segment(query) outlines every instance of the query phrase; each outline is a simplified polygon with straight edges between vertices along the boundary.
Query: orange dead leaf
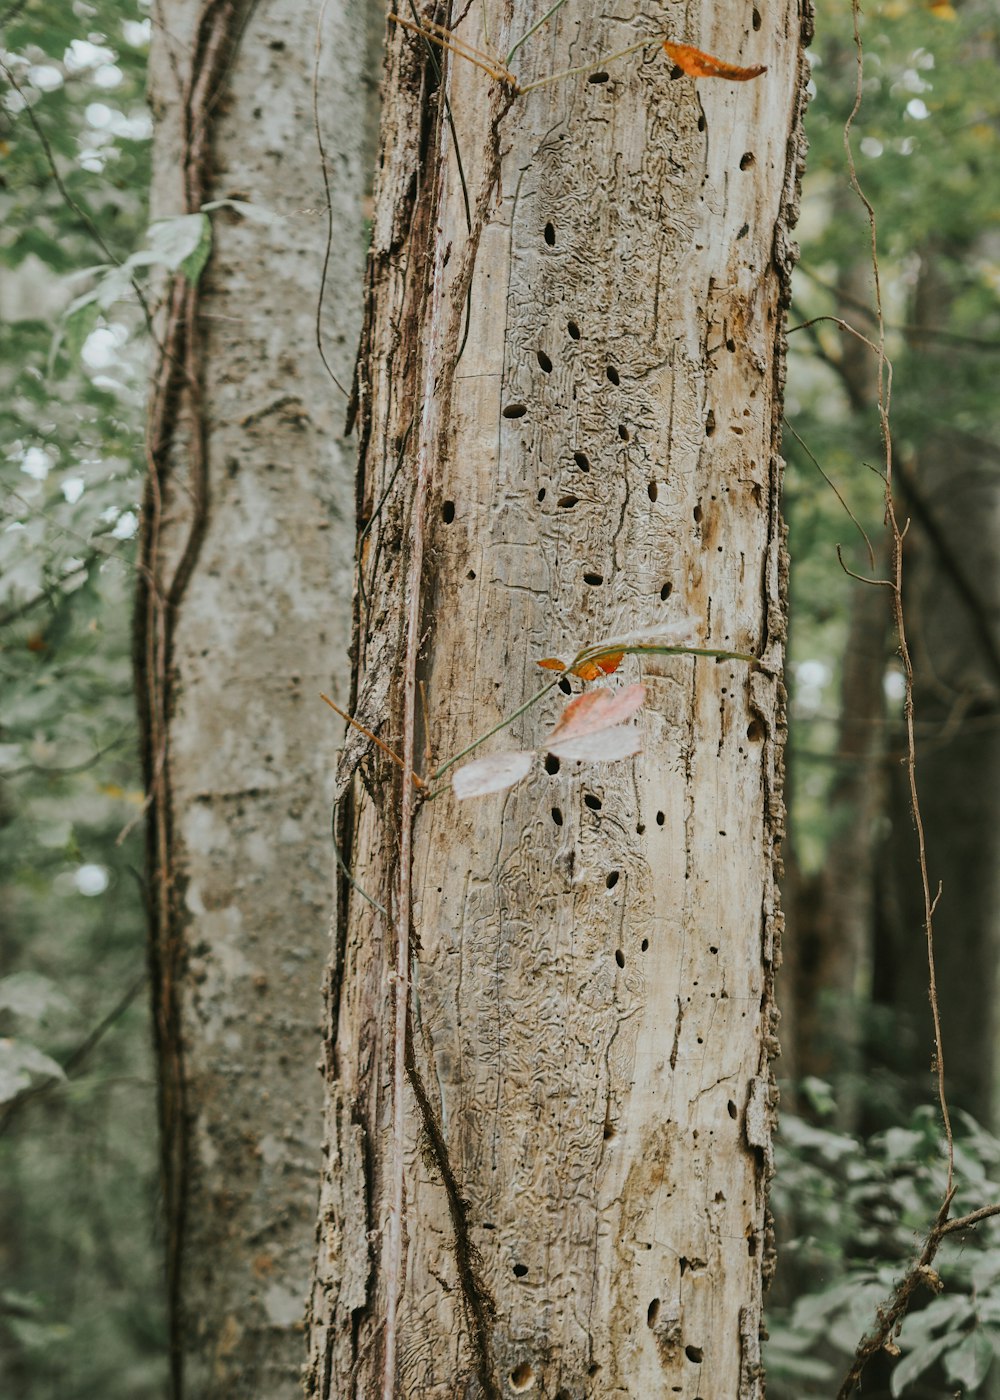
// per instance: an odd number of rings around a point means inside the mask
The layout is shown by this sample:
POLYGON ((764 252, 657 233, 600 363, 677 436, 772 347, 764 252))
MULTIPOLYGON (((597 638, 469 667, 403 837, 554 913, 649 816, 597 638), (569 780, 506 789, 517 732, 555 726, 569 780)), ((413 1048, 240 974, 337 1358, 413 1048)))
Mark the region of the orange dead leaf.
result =
POLYGON ((594 680, 600 675, 609 675, 614 673, 620 665, 624 656, 624 652, 619 652, 582 662, 574 668, 572 672, 584 680, 594 680))
POLYGON ((603 675, 613 674, 619 668, 624 656, 624 652, 618 652, 591 660, 584 661, 569 669, 562 661, 552 658, 541 660, 537 663, 539 667, 556 671, 565 671, 585 681, 592 681, 603 675))
POLYGON ((662 46, 673 63, 689 76, 696 78, 717 78, 733 81, 746 81, 757 77, 768 71, 765 65, 742 67, 728 63, 691 46, 664 40, 662 46))

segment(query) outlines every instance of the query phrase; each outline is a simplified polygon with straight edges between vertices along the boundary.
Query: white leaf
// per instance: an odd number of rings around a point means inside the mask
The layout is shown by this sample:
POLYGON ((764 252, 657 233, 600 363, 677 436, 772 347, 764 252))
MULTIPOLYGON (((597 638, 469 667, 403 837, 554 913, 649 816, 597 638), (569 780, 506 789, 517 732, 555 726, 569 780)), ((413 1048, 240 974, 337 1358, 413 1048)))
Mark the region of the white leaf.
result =
POLYGON ((0 979, 0 1009, 7 1009, 23 1017, 36 1021, 42 1019, 49 1010, 54 1009, 59 1012, 67 1012, 71 1010, 70 1004, 50 979, 32 972, 19 972, 0 979))
POLYGON ((702 645, 698 638, 699 627, 697 621, 691 617, 682 617, 669 625, 651 629, 634 631, 614 639, 609 645, 630 647, 681 646, 697 646, 702 645))
POLYGON ((198 249, 205 235, 207 220, 203 214, 195 213, 158 221, 150 226, 148 236, 149 250, 170 269, 175 270, 198 249))
POLYGON ((462 799, 504 790, 512 786, 528 774, 534 760, 534 751, 502 752, 465 764, 452 775, 452 784, 456 797, 462 799))
MULTIPOLYGON (((124 265, 113 268, 101 278, 94 290, 94 297, 101 310, 108 310, 117 302, 127 297, 132 290, 131 277, 128 267, 124 265)), ((75 310, 80 308, 75 303, 75 310)))
POLYGON ((628 725, 622 725, 603 731, 554 741, 549 744, 548 751, 562 758, 569 760, 608 762, 622 759, 640 752, 642 737, 639 729, 628 725))
POLYGON ((231 208, 249 221, 267 225, 279 223, 279 215, 264 206, 236 199, 221 199, 203 204, 200 209, 206 213, 225 207, 231 208))
POLYGON ((10 1101, 31 1084, 31 1074, 41 1074, 51 1078, 65 1079, 65 1073, 59 1064, 30 1043, 13 1039, 0 1039, 0 1103, 10 1101))

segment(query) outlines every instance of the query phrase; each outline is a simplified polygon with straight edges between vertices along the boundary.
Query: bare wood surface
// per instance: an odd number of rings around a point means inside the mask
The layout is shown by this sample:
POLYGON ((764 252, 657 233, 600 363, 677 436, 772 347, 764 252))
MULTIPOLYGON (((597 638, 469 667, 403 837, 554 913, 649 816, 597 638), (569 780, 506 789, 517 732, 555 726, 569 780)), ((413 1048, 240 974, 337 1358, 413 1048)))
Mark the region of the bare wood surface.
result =
MULTIPOLYGON (((387 1330, 397 1351, 389 1370, 397 1395, 760 1396, 759 1307, 771 1256, 766 1217, 775 1022, 771 993, 780 927, 775 881, 781 822, 784 609, 778 500, 782 314, 792 256, 787 227, 795 201, 803 75, 798 11, 788 4, 753 28, 750 14, 706 4, 690 20, 697 46, 769 73, 737 87, 672 79, 662 53, 512 97, 468 62, 421 49, 418 36, 391 32, 360 393, 362 554, 356 641, 356 719, 396 748, 412 723, 412 680, 426 682, 429 737, 438 764, 519 707, 538 684, 537 660, 693 617, 701 644, 755 654, 761 664, 627 656, 611 684, 645 683, 644 754, 613 766, 542 765, 514 791, 459 804, 449 792, 415 808, 411 871, 399 872, 401 776, 359 733, 347 741, 341 838, 364 898, 345 884, 329 998, 328 1119, 308 1388, 312 1396, 383 1394, 387 1330), (401 1271, 394 1248, 393 1013, 408 994, 401 1271), (414 606, 411 528, 424 516, 416 674, 406 666, 406 627, 414 606), (470 236, 453 140, 433 71, 442 62, 473 217, 470 236), (398 964, 400 919, 407 925, 409 966, 398 964), (471 270, 471 325, 462 345, 471 270)), ((570 2, 517 53, 520 84, 627 46, 636 29, 600 21, 570 2)), ((533 746, 551 726, 562 698, 557 690, 493 744, 533 746)), ((504 51, 537 17, 518 3, 493 45, 504 51)), ((475 9, 461 34, 481 46, 475 9)))

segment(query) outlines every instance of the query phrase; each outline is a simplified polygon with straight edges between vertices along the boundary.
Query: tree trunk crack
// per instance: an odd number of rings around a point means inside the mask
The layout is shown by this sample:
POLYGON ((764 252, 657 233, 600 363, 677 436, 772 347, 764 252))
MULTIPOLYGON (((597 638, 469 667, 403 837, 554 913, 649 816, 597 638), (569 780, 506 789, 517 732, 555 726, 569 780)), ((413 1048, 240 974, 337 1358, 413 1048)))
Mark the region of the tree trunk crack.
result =
POLYGON ((496 1304, 480 1276, 481 1259, 469 1233, 466 1202, 462 1196, 439 1119, 431 1103, 415 1060, 413 1045, 412 1022, 408 1013, 405 1067, 410 1084, 420 1110, 423 1128, 446 1193, 454 1235, 454 1259, 460 1282, 479 1381, 486 1400, 501 1400, 501 1389, 497 1380, 491 1342, 491 1329, 496 1313, 496 1304))

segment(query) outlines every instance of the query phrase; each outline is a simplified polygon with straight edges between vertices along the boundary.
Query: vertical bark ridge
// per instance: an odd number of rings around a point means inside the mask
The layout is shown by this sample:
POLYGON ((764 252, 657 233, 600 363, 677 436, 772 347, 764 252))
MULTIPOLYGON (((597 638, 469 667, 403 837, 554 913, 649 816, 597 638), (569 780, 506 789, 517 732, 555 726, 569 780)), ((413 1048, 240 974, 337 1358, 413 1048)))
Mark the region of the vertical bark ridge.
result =
POLYGON ((468 1316, 467 1324, 473 1343, 479 1381, 485 1400, 500 1400, 501 1392, 496 1375, 491 1342, 491 1330, 496 1314, 496 1306, 481 1278, 481 1257, 470 1235, 466 1200, 462 1197, 443 1131, 425 1087, 413 1054, 412 1023, 408 1018, 406 1072, 420 1113, 422 1124, 447 1196, 449 1212, 454 1233, 456 1263, 468 1316))
MULTIPOLYGON (((407 1043, 412 1048, 409 984, 412 937, 412 842, 418 795, 407 775, 415 770, 417 727, 416 694, 419 657, 428 637, 432 620, 424 615, 424 535, 429 499, 435 487, 435 465, 447 454, 454 382, 463 347, 462 322, 467 314, 480 240, 500 172, 500 123, 514 100, 513 92, 496 89, 488 146, 472 222, 462 250, 456 279, 445 295, 444 268, 451 250, 444 248, 441 230, 435 232, 426 330, 428 337, 422 368, 416 480, 410 512, 408 602, 402 684, 403 726, 403 779, 400 792, 398 892, 396 914, 396 963, 393 984, 394 1022, 393 1071, 393 1194, 388 1237, 387 1352, 384 1377, 385 1400, 391 1400, 395 1384, 395 1333, 399 1288, 404 1270, 403 1243, 404 1159, 406 1148, 404 1073, 408 1075, 438 1160, 455 1232, 455 1254, 470 1321, 481 1384, 488 1400, 500 1397, 493 1370, 487 1328, 490 1311, 473 1267, 464 1215, 443 1137, 428 1114, 430 1105, 411 1056, 405 1064, 407 1043), (443 335, 436 327, 443 320, 443 335)), ((442 148, 439 167, 442 189, 448 168, 447 152, 442 148)), ((440 97, 447 108, 447 67, 442 67, 440 97)), ((456 139, 454 122, 440 123, 440 133, 456 139)), ((435 208, 444 203, 439 192, 435 208)), ((463 198, 468 199, 462 175, 463 198)))
MULTIPOLYGON (((167 1228, 167 1286, 172 1394, 181 1396, 183 1384, 183 1343, 179 1334, 181 1261, 186 1205, 187 1129, 183 1040, 180 1032, 179 983, 183 973, 183 938, 178 925, 172 808, 173 799, 168 729, 172 708, 172 666, 175 620, 200 552, 208 523, 209 489, 198 326, 199 290, 181 273, 175 275, 167 293, 146 430, 147 479, 144 491, 133 630, 140 747, 147 798, 147 870, 151 888, 149 943, 153 1021, 159 1069, 159 1097, 163 1187, 167 1228), (183 457, 191 507, 179 552, 167 548, 162 537, 164 499, 172 490, 178 455, 183 457), (184 441, 178 444, 182 422, 184 441)), ((230 0, 208 0, 201 11, 183 106, 183 144, 180 157, 185 213, 195 213, 204 201, 210 161, 210 111, 240 28, 238 11, 230 0)))

